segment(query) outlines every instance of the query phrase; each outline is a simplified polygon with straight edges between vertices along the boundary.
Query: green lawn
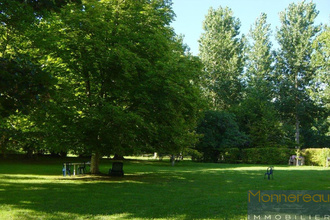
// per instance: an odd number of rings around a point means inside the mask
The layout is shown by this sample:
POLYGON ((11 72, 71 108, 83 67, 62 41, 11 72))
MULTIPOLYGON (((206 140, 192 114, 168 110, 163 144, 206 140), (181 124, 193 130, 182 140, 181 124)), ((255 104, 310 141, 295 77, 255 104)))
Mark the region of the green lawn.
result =
MULTIPOLYGON (((330 190, 330 168, 314 167, 305 166, 301 167, 275 166, 274 180, 263 179, 267 166, 253 165, 204 164, 187 161, 181 162, 172 167, 168 161, 141 161, 131 160, 124 163, 125 178, 104 176, 96 177, 92 176, 62 177, 61 172, 63 159, 41 159, 33 162, 23 161, 0 161, 0 219, 54 219, 58 220, 67 219, 185 219, 246 219, 247 211, 247 190, 330 190)), ((111 166, 111 160, 101 160, 101 172, 106 173, 111 166)), ((70 160, 79 160, 77 157, 70 160)))

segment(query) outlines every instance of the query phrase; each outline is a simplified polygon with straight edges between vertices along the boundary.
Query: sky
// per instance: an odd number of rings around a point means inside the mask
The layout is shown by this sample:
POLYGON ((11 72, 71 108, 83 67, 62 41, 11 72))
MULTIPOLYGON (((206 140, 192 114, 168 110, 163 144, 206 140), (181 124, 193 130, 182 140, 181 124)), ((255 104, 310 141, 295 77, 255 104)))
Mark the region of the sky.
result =
MULTIPOLYGON (((172 6, 176 16, 175 20, 171 25, 174 29, 176 33, 184 35, 184 43, 189 46, 193 55, 198 55, 199 45, 198 41, 203 31, 202 25, 206 15, 210 7, 217 9, 220 7, 229 7, 233 12, 233 16, 237 18, 241 21, 241 34, 248 34, 249 30, 261 13, 267 13, 267 23, 271 24, 272 32, 274 36, 276 28, 280 26, 279 16, 279 12, 283 11, 293 2, 301 2, 301 0, 172 0, 173 4, 172 6)), ((320 12, 316 20, 316 24, 322 23, 325 24, 330 24, 330 0, 312 0, 316 5, 316 9, 320 12)), ((273 45, 277 44, 274 41, 273 45)), ((272 40, 275 41, 273 36, 272 40)))

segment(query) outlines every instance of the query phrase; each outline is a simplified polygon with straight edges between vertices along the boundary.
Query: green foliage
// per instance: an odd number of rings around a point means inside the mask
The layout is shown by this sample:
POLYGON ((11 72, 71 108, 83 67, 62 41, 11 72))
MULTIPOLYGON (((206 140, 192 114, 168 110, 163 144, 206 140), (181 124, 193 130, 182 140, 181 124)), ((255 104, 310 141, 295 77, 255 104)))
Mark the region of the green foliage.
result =
POLYGON ((0 4, 0 18, 1 22, 0 29, 1 36, 0 40, 1 44, 1 48, 0 53, 4 52, 8 49, 6 45, 11 44, 12 40, 21 32, 21 33, 30 28, 35 20, 35 16, 33 14, 33 10, 30 6, 19 1, 13 0, 2 0, 0 4))
POLYGON ((283 133, 280 119, 278 113, 275 108, 274 104, 267 99, 262 92, 260 92, 256 89, 250 89, 249 93, 241 103, 241 104, 235 111, 239 125, 240 129, 244 132, 249 136, 250 142, 249 147, 262 147, 266 145, 270 145, 274 146, 276 145, 287 144, 285 140, 283 140, 283 133))
POLYGON ((321 148, 323 149, 317 148, 319 149, 307 148, 309 149, 304 149, 302 155, 303 156, 305 157, 305 161, 306 165, 313 165, 322 166, 326 166, 326 161, 329 156, 330 158, 330 152, 329 148, 321 148))
POLYGON ((298 145, 293 146, 329 147, 329 28, 313 25, 317 14, 315 4, 304 2, 291 4, 281 15, 281 26, 276 34, 280 47, 275 53, 271 52, 270 27, 266 20, 267 16, 263 14, 258 18, 249 35, 250 45, 239 32, 240 22, 229 8, 210 9, 205 19, 203 27, 205 31, 200 39, 200 59, 189 54, 180 37, 176 36, 170 25, 175 16, 169 0, 127 0, 123 1, 113 0, 2 0, 0 5, 0 148, 2 153, 22 148, 29 152, 71 152, 83 154, 118 155, 157 151, 161 154, 177 154, 201 141, 191 153, 196 158, 217 162, 223 157, 225 162, 235 162, 243 156, 235 149, 244 147, 291 146, 295 138, 298 145), (206 97, 211 102, 211 109, 225 110, 235 114, 237 119, 229 113, 206 113, 207 120, 202 121, 196 131, 197 122, 205 106, 206 97))
POLYGON ((220 154, 220 162, 227 163, 236 163, 241 162, 242 158, 241 152, 242 152, 240 148, 227 148, 223 150, 222 150, 220 154))
POLYGON ((212 111, 206 111, 203 120, 199 124, 197 128, 197 133, 202 135, 199 142, 197 143, 196 148, 198 151, 203 153, 203 161, 219 162, 220 152, 227 148, 234 148, 241 147, 247 143, 247 138, 244 133, 240 133, 237 123, 236 123, 234 115, 226 112, 212 111))
POLYGON ((56 82, 49 72, 45 71, 39 61, 41 55, 36 53, 40 50, 32 45, 31 37, 36 30, 36 24, 39 20, 31 7, 27 4, 20 1, 9 1, 5 0, 0 3, 0 101, 0 114, 1 118, 0 123, 0 143, 3 155, 20 147, 33 152, 40 152, 41 146, 42 133, 34 122, 32 115, 37 115, 38 109, 43 107, 49 98, 50 88, 56 82))
POLYGON ((187 151, 185 151, 187 155, 191 156, 192 161, 202 161, 203 157, 203 153, 202 153, 195 149, 189 148, 187 149, 185 150, 187 151))
MULTIPOLYGON (((330 30, 329 26, 325 26, 323 30, 313 43, 313 47, 315 51, 312 56, 312 62, 315 69, 316 67, 316 76, 313 80, 313 85, 309 91, 309 93, 313 100, 321 106, 318 117, 314 118, 313 127, 308 131, 314 133, 313 138, 313 143, 320 142, 318 147, 328 147, 330 142, 330 103, 330 76, 329 78, 330 70, 330 30)), ((311 142, 306 145, 311 147, 311 142)), ((310 138, 307 139, 310 140, 310 138)))
POLYGON ((250 30, 248 37, 249 42, 251 42, 246 49, 247 54, 246 67, 247 68, 246 73, 248 88, 253 88, 258 89, 261 94, 269 99, 271 94, 271 76, 274 68, 273 66, 274 58, 271 50, 272 44, 270 40, 270 24, 267 24, 267 14, 262 13, 253 26, 250 30))
POLYGON ((7 117, 12 114, 18 111, 23 113, 28 114, 30 109, 37 105, 41 100, 43 100, 48 92, 48 88, 51 83, 51 79, 50 75, 46 72, 42 71, 41 67, 31 62, 29 57, 23 57, 25 56, 8 59, 0 58, 0 67, 1 65, 0 74, 0 115, 3 117, 7 117))
POLYGON ((0 146, 2 155, 4 156, 9 152, 16 151, 20 148, 31 154, 42 152, 42 141, 43 133, 37 126, 33 119, 37 114, 39 108, 42 108, 47 101, 50 92, 49 88, 56 82, 52 78, 49 73, 43 71, 41 66, 31 57, 27 55, 22 55, 18 56, 13 56, 9 58, 0 58, 0 119, 0 146))
POLYGON ((248 36, 249 42, 251 42, 246 49, 247 58, 246 63, 245 80, 246 86, 244 91, 245 95, 240 104, 234 111, 237 117, 241 130, 245 132, 250 138, 251 142, 248 147, 262 147, 266 145, 276 145, 281 144, 282 138, 281 123, 279 117, 272 100, 273 85, 271 81, 274 67, 274 58, 271 52, 270 30, 270 26, 266 21, 267 17, 266 14, 261 14, 252 27, 248 36))
POLYGON ((322 148, 328 147, 330 143, 329 128, 330 127, 329 114, 327 110, 323 108, 318 108, 320 112, 317 112, 317 117, 313 118, 308 124, 301 129, 302 139, 302 140, 304 144, 304 148, 308 147, 313 148, 322 148))
POLYGON ((289 149, 284 147, 267 147, 263 148, 253 148, 243 149, 242 152, 243 163, 262 164, 267 164, 271 165, 276 164, 288 164, 288 161, 291 155, 293 155, 295 151, 293 149, 289 149))
POLYGON ((38 27, 42 35, 35 36, 41 40, 34 42, 47 54, 41 61, 59 82, 53 89, 54 92, 49 101, 44 112, 48 127, 44 127, 48 142, 56 137, 60 137, 51 148, 61 151, 64 145, 78 153, 93 153, 126 155, 152 149, 160 153, 178 153, 197 140, 193 130, 200 113, 200 109, 203 105, 199 83, 201 65, 198 59, 185 53, 181 40, 176 37, 169 25, 173 15, 169 2, 165 1, 83 1, 83 5, 71 4, 63 7, 60 13, 55 13, 41 21, 38 27))
POLYGON ((277 94, 276 101, 278 108, 282 115, 281 117, 284 122, 290 124, 295 128, 295 141, 298 148, 301 144, 300 131, 303 127, 306 129, 310 129, 309 123, 313 118, 317 117, 317 103, 313 102, 308 93, 308 88, 312 87, 312 82, 316 75, 315 70, 311 62, 311 58, 314 51, 312 46, 316 36, 320 31, 320 25, 314 25, 315 18, 318 14, 315 3, 308 3, 304 1, 297 4, 293 3, 283 12, 280 15, 281 26, 277 33, 277 38, 280 47, 276 55, 276 74, 275 80, 277 88, 276 89, 277 94))
POLYGON ((38 15, 42 15, 46 11, 54 11, 59 12, 61 8, 68 4, 76 3, 80 4, 83 2, 80 0, 36 0, 15 0, 15 1, 26 4, 33 8, 34 12, 40 14, 38 15))
POLYGON ((244 63, 243 49, 244 43, 244 38, 239 38, 239 33, 240 23, 239 19, 235 18, 231 9, 219 7, 217 10, 210 8, 203 24, 203 28, 205 32, 201 36, 199 41, 200 45, 200 56, 204 66, 206 84, 205 88, 212 103, 214 108, 217 109, 227 110, 231 107, 239 103, 241 96, 241 89, 240 76, 243 71, 244 63))
POLYGON ((31 152, 39 152, 44 150, 52 152, 66 152, 70 150, 78 154, 91 154, 96 151, 101 155, 117 154, 122 155, 148 150, 174 154, 195 143, 197 139, 194 129, 203 104, 200 86, 201 64, 198 58, 192 56, 186 52, 181 39, 177 37, 169 25, 174 16, 170 1, 161 0, 149 1, 116 1, 112 0, 100 1, 69 1, 65 0, 53 1, 4 1, 0 5, 0 40, 1 44, 0 105, 1 115, 8 117, 0 122, 1 135, 0 143, 3 153, 11 141, 31 152), (22 134, 19 140, 13 133, 22 134), (16 124, 12 130, 10 124, 16 124))
POLYGON ((312 54, 312 61, 313 65, 316 70, 316 76, 313 80, 313 87, 309 91, 314 100, 320 103, 328 109, 329 112, 330 106, 330 80, 329 76, 330 70, 330 40, 329 42, 330 34, 330 26, 325 26, 321 33, 317 37, 313 43, 313 48, 315 49, 315 53, 312 54))

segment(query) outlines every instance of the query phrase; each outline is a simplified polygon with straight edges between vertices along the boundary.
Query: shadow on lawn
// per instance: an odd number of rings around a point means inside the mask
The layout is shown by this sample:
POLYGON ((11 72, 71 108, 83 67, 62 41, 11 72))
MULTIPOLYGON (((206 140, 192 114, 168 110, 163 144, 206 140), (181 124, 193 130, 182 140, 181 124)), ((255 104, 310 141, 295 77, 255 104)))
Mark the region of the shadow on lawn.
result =
MULTIPOLYGON (((20 219, 30 219, 37 218, 66 219, 85 218, 92 219, 98 217, 108 219, 117 216, 127 219, 134 218, 146 219, 157 218, 198 219, 239 219, 246 216, 247 208, 247 190, 292 189, 297 185, 297 179, 304 181, 313 176, 319 176, 320 171, 300 170, 280 170, 274 173, 274 180, 263 180, 264 170, 242 170, 201 167, 193 169, 180 168, 174 171, 170 168, 158 172, 136 173, 129 174, 122 178, 103 176, 62 177, 58 176, 53 177, 38 175, 30 175, 32 176, 5 174, 0 175, 0 207, 9 206, 14 210, 19 209, 22 216, 15 216, 20 219), (33 210, 34 214, 30 218, 21 212, 33 210)), ((329 181, 329 177, 321 176, 321 181, 325 180, 329 181)))

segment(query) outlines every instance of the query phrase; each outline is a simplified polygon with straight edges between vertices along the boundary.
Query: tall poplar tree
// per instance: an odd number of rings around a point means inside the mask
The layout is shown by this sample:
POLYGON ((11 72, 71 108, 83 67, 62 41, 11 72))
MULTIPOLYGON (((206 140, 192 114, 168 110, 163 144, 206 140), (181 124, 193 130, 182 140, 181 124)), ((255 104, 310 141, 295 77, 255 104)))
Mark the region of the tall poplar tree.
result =
POLYGON ((236 113, 239 120, 241 129, 247 134, 248 134, 251 140, 250 147, 256 147, 275 146, 279 144, 280 138, 280 125, 273 102, 272 101, 272 87, 273 85, 271 80, 274 68, 273 69, 274 61, 271 49, 272 45, 270 38, 271 33, 270 26, 267 22, 267 14, 262 13, 250 30, 248 37, 250 43, 247 47, 246 74, 246 82, 245 95, 236 113))
POLYGON ((312 98, 320 107, 319 111, 320 113, 319 117, 315 118, 312 129, 311 128, 310 133, 314 133, 313 138, 309 138, 309 145, 313 145, 319 147, 328 147, 330 144, 330 76, 330 26, 325 26, 322 32, 316 39, 313 45, 316 51, 312 57, 312 62, 316 70, 316 76, 313 81, 313 85, 309 90, 310 94, 312 98))
POLYGON ((317 69, 317 76, 314 80, 313 94, 312 95, 315 100, 320 103, 324 106, 330 111, 330 76, 329 78, 330 72, 330 27, 326 26, 320 35, 315 39, 313 46, 316 51, 313 55, 312 59, 314 67, 317 69))
POLYGON ((277 52, 276 74, 277 82, 277 88, 278 96, 276 100, 282 113, 282 118, 288 123, 294 125, 295 135, 295 141, 296 147, 300 147, 300 131, 303 120, 301 119, 309 114, 308 109, 312 108, 313 103, 310 97, 307 93, 307 89, 311 84, 312 80, 315 76, 315 70, 311 62, 311 57, 314 51, 312 45, 315 38, 320 30, 320 26, 314 25, 314 21, 318 14, 315 4, 304 1, 298 3, 293 3, 284 11, 280 13, 281 26, 278 31, 276 37, 280 47, 277 52))
POLYGON ((199 41, 200 45, 200 57, 204 65, 204 69, 206 73, 206 88, 213 104, 215 109, 227 110, 239 103, 241 92, 241 88, 240 77, 242 73, 244 65, 243 46, 243 39, 239 36, 240 23, 239 19, 235 18, 231 9, 221 7, 216 10, 210 7, 203 24, 204 33, 201 36, 199 41))
POLYGON ((252 44, 247 47, 247 51, 246 74, 247 78, 248 88, 254 88, 259 90, 261 96, 266 96, 266 100, 270 100, 271 84, 271 76, 273 72, 273 66, 274 58, 271 51, 272 45, 270 38, 271 33, 270 24, 267 24, 267 15, 263 12, 250 30, 248 37, 250 43, 252 44))

